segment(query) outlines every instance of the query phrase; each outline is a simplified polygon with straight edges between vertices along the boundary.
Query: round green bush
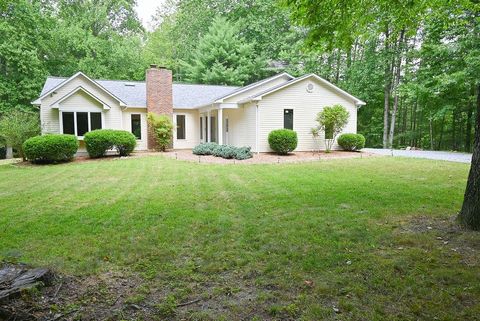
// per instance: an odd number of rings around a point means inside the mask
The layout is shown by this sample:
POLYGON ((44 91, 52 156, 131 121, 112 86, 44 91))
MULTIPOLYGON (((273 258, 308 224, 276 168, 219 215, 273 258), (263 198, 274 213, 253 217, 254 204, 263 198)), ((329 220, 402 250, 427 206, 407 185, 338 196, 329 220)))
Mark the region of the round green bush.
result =
POLYGON ((103 157, 109 149, 116 149, 120 156, 128 156, 134 149, 136 145, 136 138, 132 133, 122 130, 104 129, 100 129, 89 132, 84 135, 84 139, 87 151, 90 157, 94 158, 103 157))
POLYGON ((295 131, 287 129, 280 129, 278 130, 274 130, 269 133, 268 140, 270 148, 279 154, 284 155, 294 150, 297 146, 298 141, 297 134, 295 131))
POLYGON ((251 151, 251 147, 241 147, 236 149, 234 158, 238 160, 243 160, 248 159, 253 157, 253 155, 251 151))
POLYGON ((340 147, 345 150, 350 151, 357 151, 365 147, 365 138, 363 135, 359 134, 355 134, 347 133, 348 134, 343 134, 338 137, 337 141, 340 147))
POLYGON ((23 147, 26 158, 33 163, 49 163, 69 161, 73 158, 78 149, 79 145, 77 138, 73 135, 55 134, 47 134, 49 135, 37 136, 30 138, 24 142, 23 147))

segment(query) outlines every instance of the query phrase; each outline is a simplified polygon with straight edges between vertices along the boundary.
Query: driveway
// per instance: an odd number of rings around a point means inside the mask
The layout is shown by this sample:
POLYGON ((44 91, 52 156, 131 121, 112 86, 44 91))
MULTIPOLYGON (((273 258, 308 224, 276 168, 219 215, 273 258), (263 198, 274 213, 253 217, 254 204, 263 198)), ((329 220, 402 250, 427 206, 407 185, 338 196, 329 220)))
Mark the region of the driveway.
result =
POLYGON ((409 157, 418 158, 422 158, 436 160, 442 160, 456 162, 467 163, 471 163, 472 154, 458 152, 436 151, 410 150, 401 150, 381 149, 365 148, 361 150, 367 152, 382 155, 386 155, 391 156, 393 152, 393 156, 409 157))

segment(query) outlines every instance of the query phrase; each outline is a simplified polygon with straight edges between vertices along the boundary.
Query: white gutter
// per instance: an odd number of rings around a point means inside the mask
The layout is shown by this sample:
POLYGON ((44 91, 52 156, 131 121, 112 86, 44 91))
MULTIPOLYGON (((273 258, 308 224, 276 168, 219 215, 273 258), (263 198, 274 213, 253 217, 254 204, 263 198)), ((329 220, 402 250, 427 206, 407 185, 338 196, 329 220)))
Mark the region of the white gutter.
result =
POLYGON ((255 140, 256 150, 257 156, 259 153, 259 134, 259 117, 258 106, 258 102, 256 105, 256 127, 255 131, 256 135, 255 140))

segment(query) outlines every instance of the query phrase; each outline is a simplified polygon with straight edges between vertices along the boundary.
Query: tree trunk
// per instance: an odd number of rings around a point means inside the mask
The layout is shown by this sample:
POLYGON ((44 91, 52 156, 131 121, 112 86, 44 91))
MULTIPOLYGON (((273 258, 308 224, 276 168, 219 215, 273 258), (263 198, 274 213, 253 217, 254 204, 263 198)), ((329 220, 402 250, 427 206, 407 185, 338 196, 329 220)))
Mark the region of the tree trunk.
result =
POLYGON ((391 87, 391 78, 390 80, 391 72, 390 74, 389 45, 388 43, 389 39, 389 30, 387 26, 385 33, 385 73, 384 78, 385 76, 384 91, 384 117, 383 140, 383 147, 385 150, 388 146, 388 138, 389 112, 389 103, 391 87))
MULTIPOLYGON (((465 151, 470 153, 471 149, 471 141, 472 123, 474 104, 471 102, 468 103, 467 116, 466 126, 465 141, 465 151)), ((474 94, 474 86, 472 86, 472 97, 474 94)))
POLYGON ((392 112, 389 133, 388 140, 388 144, 389 148, 393 148, 393 143, 395 130, 396 118, 398 107, 399 96, 398 89, 400 82, 401 71, 402 61, 402 49, 405 31, 405 29, 402 29, 399 38, 396 50, 397 58, 395 69, 394 82, 394 92, 395 90, 394 99, 394 104, 392 112))
POLYGON ((477 86, 477 109, 475 133, 473 153, 472 161, 465 192, 463 205, 459 215, 459 220, 462 226, 475 230, 480 230, 480 83, 477 86))

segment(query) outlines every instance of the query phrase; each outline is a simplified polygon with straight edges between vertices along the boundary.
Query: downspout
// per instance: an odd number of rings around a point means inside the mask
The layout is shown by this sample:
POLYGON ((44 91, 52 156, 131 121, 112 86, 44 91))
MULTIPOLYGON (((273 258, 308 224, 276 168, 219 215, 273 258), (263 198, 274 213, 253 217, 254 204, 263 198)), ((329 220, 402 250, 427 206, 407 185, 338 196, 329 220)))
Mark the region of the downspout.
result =
POLYGON ((259 148, 258 143, 259 137, 259 118, 258 105, 258 101, 256 104, 256 127, 255 131, 256 135, 255 140, 256 149, 256 153, 259 154, 259 148))

